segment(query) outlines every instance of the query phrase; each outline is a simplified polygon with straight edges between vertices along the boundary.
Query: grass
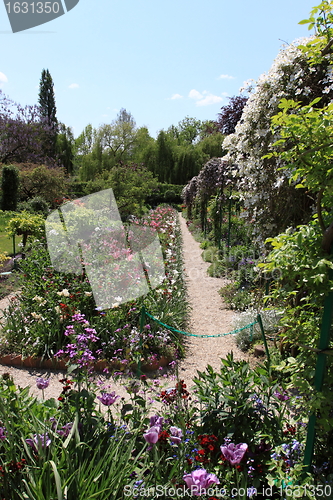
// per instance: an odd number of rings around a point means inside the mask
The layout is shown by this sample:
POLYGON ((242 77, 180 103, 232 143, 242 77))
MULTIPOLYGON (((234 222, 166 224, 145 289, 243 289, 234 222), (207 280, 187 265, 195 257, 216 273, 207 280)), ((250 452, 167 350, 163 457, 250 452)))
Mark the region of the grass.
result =
MULTIPOLYGON (((6 253, 10 256, 13 256, 13 238, 8 236, 6 232, 6 227, 9 220, 13 217, 13 213, 7 214, 0 211, 0 253, 6 253)), ((9 294, 19 289, 19 281, 17 272, 12 272, 12 274, 0 276, 0 300, 9 294)), ((0 264, 0 272, 5 272, 10 271, 12 266, 8 263, 5 262, 2 266, 0 264)), ((18 244, 22 241, 22 236, 15 236, 15 245, 16 253, 18 253, 19 248, 18 244)))

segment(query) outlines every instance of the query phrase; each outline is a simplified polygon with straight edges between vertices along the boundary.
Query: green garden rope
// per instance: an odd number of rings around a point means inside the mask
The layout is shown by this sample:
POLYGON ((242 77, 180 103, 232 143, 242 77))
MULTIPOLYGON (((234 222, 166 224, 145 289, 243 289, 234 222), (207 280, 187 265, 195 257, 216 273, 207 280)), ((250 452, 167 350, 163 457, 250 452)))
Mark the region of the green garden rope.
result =
POLYGON ((233 330, 233 331, 227 333, 211 335, 197 334, 181 331, 175 328, 165 324, 149 313, 145 310, 144 309, 144 314, 148 317, 155 321, 167 329, 173 332, 188 336, 195 337, 203 338, 222 337, 235 334, 249 328, 251 329, 251 331, 250 336, 252 340, 253 333, 253 329, 254 325, 258 323, 258 319, 249 324, 241 328, 233 330))

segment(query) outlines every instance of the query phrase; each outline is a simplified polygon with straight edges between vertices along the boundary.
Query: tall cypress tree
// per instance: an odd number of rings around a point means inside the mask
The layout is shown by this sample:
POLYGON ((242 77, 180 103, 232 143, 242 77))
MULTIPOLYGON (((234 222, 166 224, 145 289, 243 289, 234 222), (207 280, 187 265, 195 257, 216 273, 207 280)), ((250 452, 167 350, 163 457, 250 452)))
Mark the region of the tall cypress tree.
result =
POLYGON ((39 103, 41 116, 45 119, 47 124, 49 127, 50 135, 45 138, 45 150, 50 157, 54 158, 56 153, 56 141, 58 129, 58 122, 56 116, 56 107, 53 81, 50 73, 48 69, 47 70, 43 69, 41 76, 40 82, 39 93, 39 103))
POLYGON ((50 73, 48 69, 47 70, 43 69, 41 76, 40 82, 39 95, 39 103, 42 116, 47 119, 47 123, 51 128, 56 130, 57 126, 56 109, 55 97, 54 92, 54 86, 52 78, 50 73))

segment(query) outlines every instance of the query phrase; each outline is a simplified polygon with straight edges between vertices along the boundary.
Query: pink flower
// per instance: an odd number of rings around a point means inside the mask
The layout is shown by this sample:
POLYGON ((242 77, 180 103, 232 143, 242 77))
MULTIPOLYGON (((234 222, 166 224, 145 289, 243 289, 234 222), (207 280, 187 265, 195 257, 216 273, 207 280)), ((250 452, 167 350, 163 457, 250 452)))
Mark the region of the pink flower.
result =
POLYGON ((230 463, 231 465, 235 465, 240 463, 244 456, 249 446, 245 443, 241 443, 236 445, 232 443, 229 444, 224 446, 222 445, 220 448, 223 455, 230 463))
POLYGON ((160 431, 161 430, 159 426, 154 426, 150 428, 143 436, 147 443, 152 444, 156 444, 158 440, 160 431))
POLYGON ((183 478, 188 488, 190 488, 191 492, 194 496, 200 496, 205 494, 205 490, 209 488, 213 484, 220 484, 219 480, 216 475, 212 473, 207 473, 206 469, 198 469, 193 471, 189 474, 184 474, 183 478))

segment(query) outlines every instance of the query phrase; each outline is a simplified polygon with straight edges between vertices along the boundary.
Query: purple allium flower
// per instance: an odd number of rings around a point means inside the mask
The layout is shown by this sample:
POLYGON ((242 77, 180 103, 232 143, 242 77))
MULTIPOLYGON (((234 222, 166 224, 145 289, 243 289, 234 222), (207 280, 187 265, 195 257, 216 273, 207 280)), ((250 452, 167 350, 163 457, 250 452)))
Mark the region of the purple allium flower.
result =
POLYGON ((43 434, 34 434, 34 438, 29 438, 25 440, 28 445, 31 446, 35 453, 38 453, 38 450, 47 448, 51 443, 51 439, 49 437, 47 433, 43 434))
POLYGON ((158 440, 160 431, 161 430, 159 426, 154 426, 149 429, 148 430, 143 436, 147 443, 152 444, 156 444, 158 440))
POLYGON ((205 494, 205 490, 213 484, 220 484, 219 480, 215 474, 209 473, 204 469, 197 469, 188 474, 184 474, 183 478, 187 486, 191 489, 191 493, 195 496, 200 496, 205 494))
POLYGON ((36 382, 37 388, 42 390, 46 389, 49 385, 49 380, 47 379, 41 378, 43 377, 38 377, 36 380, 36 382))
POLYGON ((0 427, 0 440, 2 440, 2 441, 6 439, 6 431, 5 427, 0 427))
POLYGON ((110 392, 112 393, 101 392, 103 393, 99 396, 96 397, 100 400, 103 405, 109 406, 113 404, 120 396, 116 396, 115 393, 115 391, 110 392))
POLYGON ((240 463, 244 456, 249 446, 245 443, 241 443, 236 445, 232 443, 231 443, 225 446, 222 445, 220 448, 223 455, 230 463, 231 465, 235 465, 240 463))
POLYGON ((178 444, 180 443, 183 436, 182 430, 181 429, 174 426, 171 426, 170 429, 170 439, 172 443, 178 444))

